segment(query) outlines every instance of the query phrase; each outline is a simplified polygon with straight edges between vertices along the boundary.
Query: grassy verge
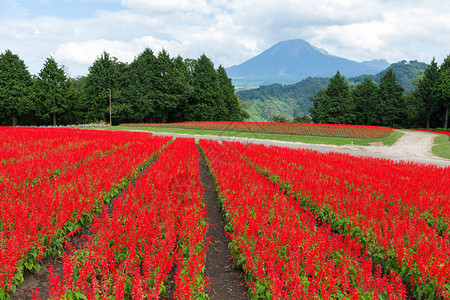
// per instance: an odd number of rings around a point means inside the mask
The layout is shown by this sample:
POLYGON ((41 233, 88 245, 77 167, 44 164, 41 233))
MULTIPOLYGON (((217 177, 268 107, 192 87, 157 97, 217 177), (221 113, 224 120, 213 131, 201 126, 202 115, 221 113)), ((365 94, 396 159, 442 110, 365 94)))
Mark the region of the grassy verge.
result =
POLYGON ((371 143, 380 143, 389 146, 395 143, 395 142, 404 134, 398 131, 393 131, 392 134, 384 138, 367 140, 352 138, 337 138, 313 136, 302 136, 282 134, 272 134, 248 132, 225 131, 207 130, 200 130, 177 128, 143 126, 142 126, 114 126, 112 130, 137 130, 172 133, 178 133, 196 135, 203 135, 226 136, 241 137, 259 139, 265 139, 294 142, 299 142, 311 144, 347 145, 351 144, 356 145, 367 146, 371 143))
POLYGON ((432 151, 433 155, 445 158, 450 159, 450 137, 446 135, 440 134, 435 138, 433 148, 432 146, 432 151))

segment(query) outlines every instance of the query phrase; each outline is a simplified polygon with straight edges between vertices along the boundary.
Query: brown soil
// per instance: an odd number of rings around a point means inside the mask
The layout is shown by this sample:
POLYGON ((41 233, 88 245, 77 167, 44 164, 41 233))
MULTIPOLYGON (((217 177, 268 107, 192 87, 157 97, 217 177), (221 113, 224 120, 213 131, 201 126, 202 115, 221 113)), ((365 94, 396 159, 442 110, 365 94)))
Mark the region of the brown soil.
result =
POLYGON ((210 288, 206 291, 210 299, 250 299, 247 295, 248 288, 245 284, 242 271, 233 267, 233 261, 228 247, 229 239, 225 234, 225 222, 222 216, 222 210, 220 206, 213 179, 205 160, 204 155, 201 153, 201 161, 199 167, 202 185, 205 189, 204 196, 206 203, 207 214, 205 218, 209 227, 207 231, 207 237, 212 237, 206 253, 205 274, 210 282, 210 288))
POLYGON ((37 289, 35 288, 40 288, 39 293, 39 299, 49 299, 49 288, 50 284, 48 280, 49 273, 48 268, 50 263, 52 264, 55 271, 61 277, 63 272, 62 267, 62 261, 57 258, 50 258, 45 260, 39 272, 31 271, 25 271, 24 277, 24 281, 17 289, 15 294, 10 295, 12 300, 20 300, 37 299, 31 297, 32 293, 37 289))

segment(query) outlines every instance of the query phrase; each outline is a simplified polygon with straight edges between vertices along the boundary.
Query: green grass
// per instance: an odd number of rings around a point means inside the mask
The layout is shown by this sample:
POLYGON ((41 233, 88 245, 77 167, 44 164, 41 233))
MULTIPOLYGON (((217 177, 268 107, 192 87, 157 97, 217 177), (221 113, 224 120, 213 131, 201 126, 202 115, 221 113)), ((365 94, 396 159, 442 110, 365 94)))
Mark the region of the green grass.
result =
POLYGON ((302 136, 282 134, 270 134, 246 132, 227 131, 207 130, 199 130, 178 128, 144 126, 113 126, 112 130, 137 130, 172 133, 178 133, 196 135, 203 135, 226 136, 241 137, 259 139, 265 139, 294 142, 299 142, 311 144, 345 145, 351 145, 349 144, 367 146, 371 143, 377 143, 381 142, 385 145, 389 146, 395 143, 395 142, 404 134, 398 131, 393 131, 392 134, 384 138, 367 140, 352 138, 337 138, 313 136, 302 136))
POLYGON ((440 134, 438 135, 437 135, 434 141, 434 146, 433 144, 432 151, 433 155, 441 157, 448 159, 450 159, 450 143, 449 136, 441 134, 440 134))

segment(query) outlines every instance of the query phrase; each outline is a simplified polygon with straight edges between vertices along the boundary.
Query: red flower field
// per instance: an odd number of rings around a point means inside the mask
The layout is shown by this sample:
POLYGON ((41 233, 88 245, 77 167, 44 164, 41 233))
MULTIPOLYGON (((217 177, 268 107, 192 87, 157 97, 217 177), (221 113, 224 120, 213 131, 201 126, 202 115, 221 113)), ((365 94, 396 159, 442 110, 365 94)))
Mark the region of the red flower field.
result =
POLYGON ((336 137, 365 139, 375 139, 385 137, 391 134, 392 128, 373 126, 353 125, 331 124, 288 123, 258 122, 237 122, 221 121, 217 122, 203 121, 189 121, 191 122, 169 123, 158 123, 120 124, 128 126, 151 126, 173 128, 230 131, 259 133, 280 134, 311 136, 336 137))
MULTIPOLYGON (((208 299, 210 279, 205 274, 205 259, 210 240, 206 215, 213 212, 206 209, 206 201, 199 167, 204 155, 213 179, 226 224, 224 229, 228 237, 229 253, 245 278, 249 299, 450 299, 450 169, 411 163, 401 163, 388 160, 261 145, 201 140, 197 146, 194 139, 162 137, 143 132, 42 128, 0 128, 0 299, 9 299, 21 286, 26 275, 38 272, 45 265, 49 270, 47 296, 54 299, 208 299), (62 261, 60 274, 49 262, 62 261)), ((42 286, 35 286, 33 295, 26 299, 38 299, 42 286)), ((329 126, 330 135, 342 130, 329 126)))

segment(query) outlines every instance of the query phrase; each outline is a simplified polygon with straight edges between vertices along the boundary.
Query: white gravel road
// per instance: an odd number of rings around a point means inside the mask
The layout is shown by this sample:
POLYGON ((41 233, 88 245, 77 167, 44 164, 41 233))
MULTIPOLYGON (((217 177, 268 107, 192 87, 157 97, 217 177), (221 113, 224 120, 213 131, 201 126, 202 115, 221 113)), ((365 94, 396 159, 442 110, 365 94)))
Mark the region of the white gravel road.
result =
POLYGON ((400 131, 405 134, 392 146, 379 145, 365 146, 344 146, 344 148, 359 150, 376 153, 382 153, 387 155, 407 157, 434 158, 438 158, 432 154, 431 149, 433 145, 434 139, 437 135, 430 133, 426 132, 403 130, 405 131, 400 131))

